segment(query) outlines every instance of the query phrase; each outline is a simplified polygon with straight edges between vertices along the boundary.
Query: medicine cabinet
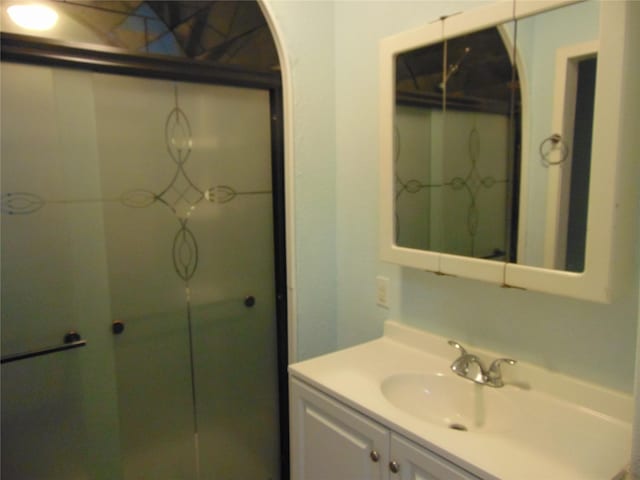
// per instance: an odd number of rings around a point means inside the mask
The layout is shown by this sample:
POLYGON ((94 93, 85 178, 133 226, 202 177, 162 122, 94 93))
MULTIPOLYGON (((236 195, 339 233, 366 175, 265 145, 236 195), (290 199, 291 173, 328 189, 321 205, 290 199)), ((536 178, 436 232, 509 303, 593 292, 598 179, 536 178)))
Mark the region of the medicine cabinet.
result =
POLYGON ((600 302, 610 302, 620 148, 619 141, 624 71, 625 15, 628 2, 506 0, 439 19, 422 27, 383 39, 380 45, 380 102, 381 201, 380 254, 382 260, 434 272, 600 302))

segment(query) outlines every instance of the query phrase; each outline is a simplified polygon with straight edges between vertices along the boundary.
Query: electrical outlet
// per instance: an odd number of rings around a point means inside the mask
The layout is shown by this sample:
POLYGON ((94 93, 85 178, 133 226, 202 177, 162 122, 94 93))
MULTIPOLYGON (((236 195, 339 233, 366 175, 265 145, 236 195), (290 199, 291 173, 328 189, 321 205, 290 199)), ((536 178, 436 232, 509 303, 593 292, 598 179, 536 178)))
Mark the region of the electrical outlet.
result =
POLYGON ((388 277, 378 276, 376 278, 376 302, 379 307, 389 308, 389 299, 390 281, 388 277))

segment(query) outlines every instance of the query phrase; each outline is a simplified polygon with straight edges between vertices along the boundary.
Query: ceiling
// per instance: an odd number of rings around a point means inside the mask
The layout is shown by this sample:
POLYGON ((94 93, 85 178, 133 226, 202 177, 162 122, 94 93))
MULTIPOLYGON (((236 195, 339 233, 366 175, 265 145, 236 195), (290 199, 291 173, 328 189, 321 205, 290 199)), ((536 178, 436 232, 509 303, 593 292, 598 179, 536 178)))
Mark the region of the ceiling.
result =
POLYGON ((245 67, 254 71, 271 72, 279 70, 278 56, 269 28, 256 1, 121 1, 53 0, 54 6, 98 35, 104 45, 114 47, 141 54, 153 54, 177 56, 215 64, 245 67))
POLYGON ((489 28, 425 47, 403 53, 397 57, 396 70, 396 88, 399 99, 421 101, 427 106, 441 108, 445 94, 448 107, 503 113, 509 113, 512 95, 518 88, 517 71, 512 67, 511 57, 497 29, 489 28))

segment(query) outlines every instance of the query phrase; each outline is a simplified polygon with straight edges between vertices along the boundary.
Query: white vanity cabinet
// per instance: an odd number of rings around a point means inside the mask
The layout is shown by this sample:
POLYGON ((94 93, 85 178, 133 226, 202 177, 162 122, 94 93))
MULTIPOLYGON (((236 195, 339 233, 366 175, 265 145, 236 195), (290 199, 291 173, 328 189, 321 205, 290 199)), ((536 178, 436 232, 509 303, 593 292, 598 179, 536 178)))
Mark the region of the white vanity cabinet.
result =
POLYGON ((395 475, 391 474, 389 478, 393 480, 397 479, 403 480, 478 480, 478 477, 460 468, 448 461, 420 447, 406 439, 394 433, 391 434, 390 453, 391 462, 395 462, 399 472, 395 475))
POLYGON ((477 477, 404 438, 385 427, 292 377, 290 384, 291 404, 291 480, 471 480, 477 477))
POLYGON ((350 480, 362 479, 381 480, 387 478, 388 448, 388 431, 383 427, 296 380, 291 380, 291 475, 292 480, 350 480))

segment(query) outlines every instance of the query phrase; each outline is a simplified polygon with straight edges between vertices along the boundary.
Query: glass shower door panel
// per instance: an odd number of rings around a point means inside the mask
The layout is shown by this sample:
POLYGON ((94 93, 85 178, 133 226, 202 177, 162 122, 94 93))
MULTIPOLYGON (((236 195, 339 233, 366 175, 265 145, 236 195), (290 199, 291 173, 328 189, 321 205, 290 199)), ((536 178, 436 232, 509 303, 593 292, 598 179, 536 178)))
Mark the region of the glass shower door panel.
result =
POLYGON ((104 206, 113 318, 124 321, 126 331, 115 337, 125 478, 276 478, 278 441, 276 397, 274 288, 271 197, 270 119, 268 94, 263 91, 101 75, 94 75, 98 137, 104 195, 118 200, 104 206), (232 411, 224 411, 218 406, 241 382, 247 390, 243 395, 248 406, 259 401, 259 407, 233 415, 242 404, 235 403, 232 411), (241 430, 250 441, 236 456, 235 471, 222 475, 212 473, 231 458, 228 445, 237 445, 241 430), (259 368, 247 371, 237 367, 262 350, 259 368), (226 448, 212 440, 211 432, 236 434, 225 439, 226 448), (256 307, 248 310, 242 302, 247 294, 257 297, 256 307), (262 418, 246 426, 247 418, 256 419, 253 411, 261 411, 262 418), (244 420, 230 427, 230 418, 244 420), (262 473, 258 476, 241 474, 246 471, 262 473), (265 454, 272 465, 263 466, 265 454), (237 373, 231 380, 227 370, 237 373), (255 439, 267 439, 260 445, 255 439))
POLYGON ((194 307, 196 376, 198 382, 197 397, 201 479, 211 479, 232 480, 236 478, 279 479, 278 405, 275 378, 275 353, 272 347, 276 342, 273 316, 273 305, 260 291, 256 297, 256 305, 249 310, 238 299, 194 307))
POLYGON ((218 219, 225 224, 225 229, 216 229, 214 225, 198 224, 194 230, 203 241, 203 263, 201 271, 210 273, 211 277, 224 277, 222 291, 211 288, 206 275, 194 279, 192 315, 194 320, 194 345, 198 419, 202 478, 229 479, 240 478, 279 479, 278 409, 276 359, 276 334, 272 256, 267 255, 271 250, 271 196, 248 196, 236 199, 222 208, 218 219), (245 297, 254 297, 254 306, 245 306, 245 297))
POLYGON ((110 75, 93 74, 93 79, 102 187, 105 197, 115 200, 104 205, 105 230, 111 298, 112 320, 122 322, 125 328, 121 334, 113 336, 117 375, 123 469, 125 479, 196 479, 196 461, 187 310, 185 282, 175 273, 172 244, 181 226, 177 208, 189 206, 182 195, 189 197, 184 183, 174 178, 181 170, 165 140, 165 124, 175 106, 174 84, 169 82, 110 75))
POLYGON ((200 474, 202 479, 234 480, 238 478, 279 479, 279 429, 277 383, 275 293, 274 285, 270 118, 269 97, 266 91, 219 87, 205 87, 191 84, 179 86, 180 104, 190 118, 193 135, 193 162, 188 165, 189 172, 209 193, 209 201, 197 205, 189 218, 189 227, 198 246, 197 268, 189 281, 192 324, 197 421, 200 452, 200 474))
POLYGON ((125 479, 195 479, 195 453, 187 313, 184 303, 184 286, 174 279, 171 258, 166 258, 166 250, 175 232, 175 226, 160 208, 142 209, 130 209, 121 205, 106 205, 104 209, 112 300, 112 320, 122 322, 125 328, 121 335, 113 335, 112 340, 115 353, 123 469, 125 479), (169 239, 166 243, 158 239, 169 239))
POLYGON ((85 427, 82 418, 82 380, 76 373, 84 352, 78 350, 65 354, 36 358, 2 365, 2 479, 51 479, 68 480, 90 479, 85 427))
POLYGON ((151 313, 144 315, 119 317, 126 323, 125 332, 114 340, 116 349, 122 453, 124 479, 196 479, 196 452, 189 366, 189 345, 185 311, 151 313))
POLYGON ((31 351, 62 344, 64 335, 71 330, 78 331, 87 342, 84 348, 2 364, 2 478, 65 479, 88 478, 115 478, 119 475, 117 415, 115 408, 115 380, 110 340, 105 330, 110 314, 103 235, 102 211, 97 201, 101 196, 95 148, 95 127, 89 78, 77 72, 3 63, 2 67, 2 350, 3 356, 31 351))

